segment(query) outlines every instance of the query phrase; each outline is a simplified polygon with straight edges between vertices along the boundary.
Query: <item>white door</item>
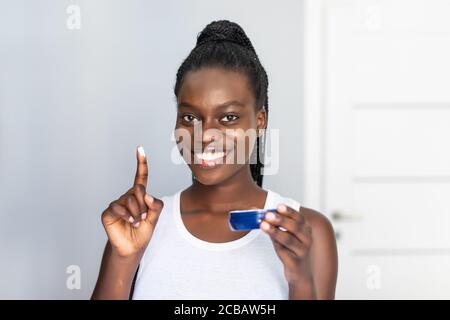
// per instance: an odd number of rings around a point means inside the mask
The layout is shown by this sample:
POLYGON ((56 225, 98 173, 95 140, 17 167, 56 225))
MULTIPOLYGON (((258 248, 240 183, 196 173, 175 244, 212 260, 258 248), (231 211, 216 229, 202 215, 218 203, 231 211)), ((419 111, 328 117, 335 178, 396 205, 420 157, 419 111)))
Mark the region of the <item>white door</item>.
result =
POLYGON ((319 18, 320 74, 320 119, 318 127, 320 131, 319 185, 318 206, 331 217, 338 238, 339 266, 337 298, 376 299, 450 298, 450 18, 450 1, 426 0, 388 0, 384 1, 336 0, 321 1, 319 18))

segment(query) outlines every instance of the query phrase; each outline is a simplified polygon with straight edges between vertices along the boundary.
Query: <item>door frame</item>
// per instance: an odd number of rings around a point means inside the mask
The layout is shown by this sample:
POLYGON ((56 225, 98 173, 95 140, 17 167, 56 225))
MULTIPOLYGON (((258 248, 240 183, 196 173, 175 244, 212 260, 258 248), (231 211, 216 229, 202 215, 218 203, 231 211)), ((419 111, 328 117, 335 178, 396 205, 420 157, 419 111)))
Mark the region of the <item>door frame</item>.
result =
POLYGON ((304 0, 304 85, 303 89, 304 95, 304 122, 303 126, 304 134, 304 190, 303 201, 306 206, 314 208, 322 212, 327 216, 325 201, 325 164, 324 121, 325 101, 324 96, 326 93, 324 80, 326 71, 324 51, 324 22, 324 12, 327 1, 319 0, 304 0))

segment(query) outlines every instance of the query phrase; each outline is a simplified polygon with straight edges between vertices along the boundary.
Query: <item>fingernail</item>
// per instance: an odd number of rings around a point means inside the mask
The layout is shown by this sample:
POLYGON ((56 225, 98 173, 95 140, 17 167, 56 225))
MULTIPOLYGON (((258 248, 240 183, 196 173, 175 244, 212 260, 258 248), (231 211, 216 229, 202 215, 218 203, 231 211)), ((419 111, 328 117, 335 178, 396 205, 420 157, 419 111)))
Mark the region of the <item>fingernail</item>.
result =
POLYGON ((138 147, 138 152, 141 156, 145 157, 145 152, 143 147, 141 146, 138 147))
POLYGON ((275 214, 271 212, 266 213, 266 216, 265 216, 267 220, 270 220, 274 221, 275 219, 275 214))
POLYGON ((286 212, 287 208, 285 205, 281 204, 279 206, 278 204, 277 210, 280 212, 286 212))
POLYGON ((141 222, 137 222, 132 225, 136 228, 138 228, 140 224, 140 223, 141 222))
POLYGON ((134 223, 135 220, 134 219, 131 215, 128 220, 130 223, 134 223))
POLYGON ((147 193, 148 199, 148 201, 151 203, 153 203, 154 199, 153 197, 148 194, 147 193))
POLYGON ((145 212, 141 214, 141 220, 145 220, 147 216, 147 213, 145 212))
POLYGON ((262 229, 267 231, 267 229, 268 231, 270 227, 268 223, 264 222, 263 223, 262 221, 261 226, 262 229))

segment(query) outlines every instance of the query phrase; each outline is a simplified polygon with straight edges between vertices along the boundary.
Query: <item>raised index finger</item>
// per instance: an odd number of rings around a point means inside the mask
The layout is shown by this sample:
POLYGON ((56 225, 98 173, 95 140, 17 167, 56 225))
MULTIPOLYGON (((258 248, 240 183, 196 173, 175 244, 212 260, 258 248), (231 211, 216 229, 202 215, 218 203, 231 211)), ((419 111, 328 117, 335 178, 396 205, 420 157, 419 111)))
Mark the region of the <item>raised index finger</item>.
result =
POLYGON ((138 146, 136 154, 137 160, 137 168, 135 177, 134 182, 134 186, 135 186, 139 184, 144 185, 142 186, 147 187, 148 173, 148 166, 146 157, 145 152, 142 146, 138 146))

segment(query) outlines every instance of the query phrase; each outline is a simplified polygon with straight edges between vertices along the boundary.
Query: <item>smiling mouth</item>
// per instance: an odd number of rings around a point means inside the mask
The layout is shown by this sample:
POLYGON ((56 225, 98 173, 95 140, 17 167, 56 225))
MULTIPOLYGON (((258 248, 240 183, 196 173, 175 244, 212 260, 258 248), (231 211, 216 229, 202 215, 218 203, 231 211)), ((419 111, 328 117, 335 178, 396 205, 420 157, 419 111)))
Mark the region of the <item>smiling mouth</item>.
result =
POLYGON ((229 153, 229 151, 223 152, 225 151, 216 151, 214 152, 205 150, 204 152, 197 152, 191 151, 195 159, 193 164, 197 164, 201 166, 199 167, 206 168, 212 168, 216 167, 221 164, 224 164, 226 158, 229 153))

